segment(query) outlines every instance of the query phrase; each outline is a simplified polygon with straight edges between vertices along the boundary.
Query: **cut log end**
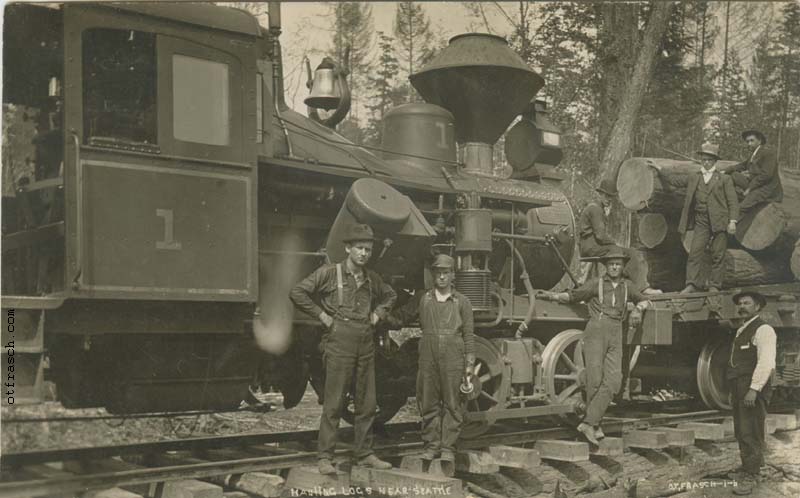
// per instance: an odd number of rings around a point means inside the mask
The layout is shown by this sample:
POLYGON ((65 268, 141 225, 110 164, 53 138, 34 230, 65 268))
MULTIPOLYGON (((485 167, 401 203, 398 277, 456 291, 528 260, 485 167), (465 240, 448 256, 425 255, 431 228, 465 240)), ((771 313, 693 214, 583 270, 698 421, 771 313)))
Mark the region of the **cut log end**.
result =
POLYGON ((770 203, 756 210, 750 212, 740 220, 737 226, 736 238, 745 249, 752 250, 762 250, 772 245, 780 236, 786 225, 785 217, 780 207, 776 204, 770 203))
POLYGON ((649 249, 654 248, 663 242, 667 234, 668 226, 665 216, 659 213, 646 213, 639 216, 638 229, 638 238, 642 245, 649 249))
POLYGON ((648 200, 652 197, 655 187, 654 170, 648 164, 648 158, 629 158, 621 164, 618 172, 617 181, 618 196, 620 201, 626 209, 637 211, 646 207, 648 200))

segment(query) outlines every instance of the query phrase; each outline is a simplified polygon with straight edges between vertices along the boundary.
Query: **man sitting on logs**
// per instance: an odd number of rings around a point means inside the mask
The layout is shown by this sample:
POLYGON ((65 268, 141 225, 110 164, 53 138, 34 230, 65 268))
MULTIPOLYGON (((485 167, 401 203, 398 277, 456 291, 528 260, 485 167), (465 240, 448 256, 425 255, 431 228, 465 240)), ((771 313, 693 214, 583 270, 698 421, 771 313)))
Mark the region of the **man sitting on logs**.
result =
POLYGON ((620 390, 622 379, 621 361, 622 357, 622 326, 627 314, 627 302, 632 301, 637 305, 627 318, 630 326, 637 326, 641 323, 642 312, 651 306, 645 295, 638 291, 631 281, 622 277, 622 268, 628 258, 627 254, 618 250, 610 252, 602 258, 607 272, 600 278, 593 278, 580 287, 566 292, 540 292, 536 297, 565 303, 587 301, 591 318, 585 327, 583 343, 585 362, 587 407, 584 419, 576 428, 591 443, 597 445, 604 436, 600 423, 613 397, 620 390))
POLYGON ((684 177, 671 178, 670 183, 674 185, 676 181, 686 182, 687 189, 678 229, 679 233, 685 235, 688 230, 693 230, 686 270, 686 286, 680 293, 697 292, 705 287, 702 278, 708 273, 708 291, 717 293, 721 287, 724 269, 724 262, 727 246, 727 234, 736 234, 736 221, 739 216, 739 207, 734 185, 730 177, 722 174, 716 170, 715 164, 718 159, 719 145, 704 143, 697 153, 702 163, 702 170, 684 177), (710 252, 711 260, 711 270, 709 274, 704 267, 706 251, 710 252))
POLYGON ((645 272, 640 263, 641 259, 635 249, 622 247, 616 245, 607 230, 607 219, 610 214, 611 204, 617 193, 613 182, 604 179, 596 189, 599 194, 599 202, 593 202, 587 205, 580 215, 578 226, 580 235, 580 242, 579 246, 581 257, 605 257, 612 252, 623 253, 628 261, 624 273, 633 283, 637 291, 647 294, 658 294, 662 291, 650 287, 645 272))
POLYGON ((758 292, 745 291, 732 296, 737 309, 737 315, 743 322, 736 332, 727 369, 726 376, 731 392, 735 436, 739 444, 742 465, 740 469, 742 481, 733 492, 738 495, 750 494, 754 485, 758 482, 761 467, 764 463, 765 437, 765 421, 767 408, 771 395, 770 379, 776 363, 776 332, 758 316, 766 304, 766 298, 758 292))
POLYGON ((740 205, 740 214, 744 216, 759 206, 772 202, 781 202, 783 198, 783 191, 775 153, 771 150, 765 147, 767 141, 763 132, 753 129, 743 131, 741 135, 752 152, 749 159, 734 166, 730 170, 735 184, 743 193, 743 198, 740 205))

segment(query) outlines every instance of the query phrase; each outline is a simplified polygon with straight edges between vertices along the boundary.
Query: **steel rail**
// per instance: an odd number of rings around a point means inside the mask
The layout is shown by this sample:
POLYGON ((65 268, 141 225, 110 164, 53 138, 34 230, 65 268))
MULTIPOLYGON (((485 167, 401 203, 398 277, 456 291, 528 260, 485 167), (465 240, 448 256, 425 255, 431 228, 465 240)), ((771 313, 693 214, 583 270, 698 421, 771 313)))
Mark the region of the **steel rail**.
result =
MULTIPOLYGON (((6 497, 24 497, 73 492, 167 481, 288 468, 301 464, 314 462, 317 453, 310 451, 299 451, 291 454, 262 456, 240 459, 175 465, 45 479, 34 479, 0 483, 0 495, 6 497)), ((303 431, 294 433, 285 433, 226 436, 98 448, 73 449, 71 456, 68 450, 46 452, 50 458, 58 454, 74 459, 76 451, 81 453, 81 458, 126 454, 131 452, 146 453, 196 449, 199 443, 205 448, 239 446, 250 446, 268 441, 274 442, 306 440, 316 435, 316 431, 303 431)), ((483 436, 461 442, 460 448, 477 448, 495 444, 514 444, 529 443, 541 439, 553 439, 575 437, 575 429, 564 427, 528 430, 516 430, 483 436)), ((639 429, 682 422, 721 419, 726 413, 712 409, 698 412, 654 416, 632 419, 610 419, 603 423, 605 431, 612 434, 632 429, 639 429)), ((423 443, 415 442, 392 442, 376 447, 376 453, 385 457, 398 457, 418 451, 423 443)), ((19 464, 27 459, 21 453, 4 457, 19 464)), ((418 425, 414 424, 391 424, 392 428, 418 425)), ((336 452, 343 455, 347 450, 343 449, 336 452)))

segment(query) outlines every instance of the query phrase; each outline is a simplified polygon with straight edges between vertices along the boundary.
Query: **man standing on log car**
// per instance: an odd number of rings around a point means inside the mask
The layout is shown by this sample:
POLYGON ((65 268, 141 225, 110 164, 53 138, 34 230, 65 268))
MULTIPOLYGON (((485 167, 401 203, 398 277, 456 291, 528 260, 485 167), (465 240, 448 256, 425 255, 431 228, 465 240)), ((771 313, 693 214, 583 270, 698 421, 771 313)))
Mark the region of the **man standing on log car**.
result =
POLYGON ((343 240, 347 257, 344 262, 322 266, 295 286, 290 293, 290 298, 296 306, 310 316, 318 318, 329 331, 324 335, 322 347, 325 376, 323 410, 320 423, 318 447, 318 469, 321 474, 335 474, 336 470, 332 465, 341 413, 345 409, 346 393, 355 385, 354 455, 359 465, 382 469, 392 468, 390 464, 379 459, 372 451, 373 437, 372 427, 376 412, 374 325, 386 315, 396 300, 396 293, 377 273, 365 267, 371 256, 374 238, 373 231, 368 225, 358 224, 349 227, 343 240))
POLYGON ((731 394, 735 436, 739 444, 742 465, 740 469, 743 482, 733 490, 736 495, 750 494, 758 479, 761 467, 764 463, 765 435, 765 421, 767 408, 771 395, 770 379, 775 367, 776 357, 776 335, 774 329, 760 318, 759 313, 767 303, 765 297, 758 292, 745 291, 732 296, 737 309, 737 315, 743 322, 736 332, 732 347, 726 375, 731 394))
POLYGON ((766 147, 766 137, 762 132, 753 129, 743 131, 741 135, 752 152, 749 159, 730 168, 735 185, 743 192, 743 198, 740 205, 740 212, 743 216, 761 205, 772 202, 781 202, 783 198, 783 191, 775 153, 766 147))
POLYGON ((579 245, 581 257, 604 257, 613 252, 625 254, 628 261, 624 273, 633 283, 638 291, 648 294, 660 294, 660 290, 650 288, 645 272, 640 263, 641 259, 635 249, 622 247, 615 244, 607 229, 607 219, 610 214, 612 202, 617 194, 615 185, 605 178, 596 189, 599 194, 599 202, 592 202, 585 207, 580 216, 578 225, 580 237, 579 245))
MULTIPOLYGON (((702 169, 679 180, 686 183, 687 189, 678 229, 679 233, 684 234, 689 230, 693 230, 686 270, 686 286, 680 293, 696 292, 706 287, 701 280, 705 274, 704 263, 706 251, 710 251, 711 261, 711 270, 708 277, 708 291, 718 292, 721 287, 724 270, 724 262, 727 246, 727 234, 736 234, 736 221, 739 216, 739 207, 734 185, 731 178, 717 171, 715 165, 718 158, 719 145, 704 143, 697 153, 702 163, 702 169)), ((677 186, 674 178, 670 184, 677 186)))
POLYGON ((591 279, 580 287, 567 292, 556 293, 550 292, 540 292, 537 297, 564 303, 587 301, 590 313, 590 319, 585 328, 583 342, 586 379, 586 396, 587 404, 585 417, 576 429, 590 442, 596 445, 604 436, 600 423, 613 397, 620 390, 622 378, 621 364, 623 323, 626 317, 628 300, 637 304, 628 318, 629 326, 637 326, 641 323, 642 312, 651 305, 644 294, 638 291, 631 281, 622 277, 622 269, 628 257, 624 252, 612 251, 603 258, 607 273, 601 278, 591 279))

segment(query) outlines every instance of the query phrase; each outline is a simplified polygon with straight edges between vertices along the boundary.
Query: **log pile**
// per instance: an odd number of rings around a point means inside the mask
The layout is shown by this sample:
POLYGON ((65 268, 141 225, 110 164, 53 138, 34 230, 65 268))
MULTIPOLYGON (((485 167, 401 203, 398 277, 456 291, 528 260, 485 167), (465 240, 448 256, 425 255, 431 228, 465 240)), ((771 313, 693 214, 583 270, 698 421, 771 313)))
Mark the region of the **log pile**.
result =
MULTIPOLYGON (((668 292, 682 289, 685 274, 686 252, 691 242, 691 230, 683 238, 676 232, 685 196, 688 175, 701 169, 698 163, 659 158, 632 158, 625 161, 620 168, 617 183, 621 204, 635 212, 632 220, 633 236, 631 245, 641 251, 649 269, 649 280, 652 285, 668 292)), ((723 284, 726 288, 733 287, 788 282, 800 279, 800 172, 781 170, 784 198, 781 203, 767 204, 741 218, 738 223, 736 237, 729 240, 723 284)), ((716 168, 726 173, 736 163, 732 161, 719 161, 716 168)))

